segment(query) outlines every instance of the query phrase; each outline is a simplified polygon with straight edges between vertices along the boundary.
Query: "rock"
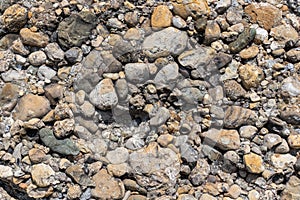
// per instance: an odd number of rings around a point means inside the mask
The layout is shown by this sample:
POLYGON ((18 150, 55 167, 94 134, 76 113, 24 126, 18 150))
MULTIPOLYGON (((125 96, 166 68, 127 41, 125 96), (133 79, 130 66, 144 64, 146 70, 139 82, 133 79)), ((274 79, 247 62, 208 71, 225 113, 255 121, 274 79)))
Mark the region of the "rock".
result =
POLYGON ((172 23, 174 27, 181 29, 186 27, 187 25, 185 21, 184 22, 184 18, 183 20, 180 16, 174 16, 172 19, 172 23))
POLYGON ((200 196, 202 197, 198 200, 217 200, 217 198, 209 194, 204 194, 200 196))
POLYGON ((178 196, 178 200, 196 200, 196 199, 193 195, 189 194, 181 194, 178 196))
POLYGON ((79 46, 86 40, 87 40, 89 35, 91 31, 96 25, 96 17, 92 12, 86 11, 82 11, 78 14, 73 14, 69 17, 64 19, 59 25, 57 31, 58 29, 58 40, 60 45, 65 48, 69 48, 75 46, 79 46))
POLYGON ((253 3, 245 7, 245 13, 251 17, 251 21, 255 23, 257 22, 261 27, 267 30, 269 30, 274 26, 278 25, 281 21, 282 17, 282 12, 276 7, 268 3, 253 3))
POLYGON ((64 56, 64 52, 59 46, 57 43, 50 43, 45 47, 45 51, 49 59, 54 62, 59 62, 63 60, 64 56))
POLYGON ((53 126, 54 134, 57 138, 64 138, 68 136, 73 133, 75 127, 75 123, 74 119, 65 119, 61 121, 56 121, 53 126))
POLYGON ((28 56, 28 59, 31 65, 32 64, 34 66, 40 66, 46 63, 47 58, 46 54, 42 51, 36 51, 32 53, 28 56))
POLYGON ((53 131, 47 128, 43 128, 38 133, 42 142, 53 151, 60 154, 65 155, 72 155, 74 156, 79 154, 79 151, 77 147, 72 141, 73 140, 67 139, 59 140, 55 138, 54 134, 53 136, 53 131))
POLYGON ((49 38, 46 34, 39 32, 34 32, 27 28, 24 28, 20 30, 20 36, 23 43, 23 44, 31 46, 40 47, 44 47, 48 44, 49 40, 49 38))
POLYGON ((275 27, 271 29, 270 34, 274 39, 280 43, 284 44, 289 41, 297 42, 295 41, 297 41, 299 36, 298 37, 298 33, 291 25, 287 24, 284 24, 286 25, 280 25, 275 27))
POLYGON ((12 67, 16 64, 15 61, 15 55, 10 51, 0 51, 0 60, 3 62, 0 62, 0 73, 7 71, 10 67, 12 67))
POLYGON ((256 44, 260 44, 264 42, 265 41, 267 41, 269 36, 268 31, 262 28, 257 28, 256 31, 256 33, 254 41, 256 44))
POLYGON ((162 28, 169 27, 171 25, 172 15, 171 11, 167 8, 169 7, 164 5, 158 5, 154 10, 151 17, 151 26, 155 28, 162 28))
POLYGON ((242 191, 240 186, 236 184, 233 184, 233 185, 229 187, 227 195, 226 193, 225 195, 230 197, 234 199, 238 198, 240 195, 242 191))
POLYGON ((111 175, 109 175, 105 169, 101 169, 97 174, 93 176, 93 182, 94 180, 96 186, 91 192, 93 197, 101 199, 112 199, 112 200, 116 199, 120 199, 124 196, 125 192, 125 189, 123 184, 121 180, 113 178, 111 175))
POLYGON ((280 118, 288 123, 295 125, 299 125, 300 123, 300 108, 296 106, 290 106, 283 108, 280 112, 280 118))
POLYGON ((18 4, 14 4, 6 9, 2 15, 1 18, 3 24, 6 29, 11 32, 17 32, 26 24, 27 20, 27 10, 26 8, 21 6, 18 4))
POLYGON ((32 118, 41 118, 51 110, 49 101, 44 97, 36 95, 30 94, 26 94, 28 95, 23 96, 19 101, 13 112, 13 118, 15 119, 19 119, 23 121, 27 121, 32 118))
POLYGON ((193 163, 197 161, 199 157, 198 154, 199 154, 197 150, 196 150, 190 145, 186 143, 182 143, 184 144, 180 145, 180 152, 181 158, 184 158, 182 159, 189 163, 193 163))
POLYGON ((160 135, 157 139, 158 145, 159 143, 162 147, 166 147, 173 141, 174 137, 172 135, 168 134, 163 134, 165 135, 160 135))
POLYGON ((88 118, 92 118, 94 116, 95 112, 95 107, 88 101, 84 101, 84 102, 80 107, 80 109, 84 117, 88 118))
POLYGON ((238 132, 235 130, 227 130, 223 129, 219 130, 213 128, 211 129, 210 129, 206 132, 201 133, 201 136, 204 137, 204 142, 212 146, 215 146, 223 150, 235 150, 239 148, 240 146, 240 138, 238 132))
POLYGON ((164 107, 160 107, 156 113, 155 116, 150 119, 150 125, 153 126, 158 126, 162 125, 170 118, 170 114, 168 109, 164 107))
POLYGON ((263 79, 264 81, 264 73, 262 69, 260 67, 252 65, 247 64, 239 67, 239 75, 242 81, 243 86, 247 89, 249 89, 253 87, 257 88, 263 79))
POLYGON ((137 47, 133 46, 134 45, 130 42, 126 40, 120 39, 115 43, 113 47, 112 52, 115 58, 119 61, 123 63, 133 63, 138 62, 138 54, 139 50, 137 50, 137 47))
POLYGON ((283 200, 296 200, 300 198, 299 189, 300 191, 300 180, 296 175, 295 177, 294 175, 290 177, 289 181, 288 181, 285 189, 283 190, 281 198, 283 200))
POLYGON ((30 149, 28 153, 28 155, 30 159, 31 162, 34 163, 34 164, 43 162, 45 160, 46 154, 43 150, 35 148, 31 149, 30 149))
POLYGON ((65 56, 66 60, 72 64, 77 63, 75 62, 80 62, 82 60, 83 54, 82 50, 80 48, 76 47, 73 47, 71 48, 65 52, 65 56))
POLYGON ((256 46, 252 46, 248 48, 243 50, 239 53, 240 57, 244 59, 251 59, 256 57, 259 52, 259 48, 256 46))
POLYGON ((43 163, 39 164, 37 164, 32 166, 31 172, 31 176, 33 181, 37 186, 42 187, 46 187, 51 185, 52 184, 53 184, 55 172, 54 171, 50 166, 43 163))
POLYGON ((44 88, 45 92, 45 95, 49 101, 50 101, 51 105, 55 105, 57 101, 63 98, 64 88, 62 85, 58 84, 54 84, 56 83, 48 85, 44 88))
POLYGON ((288 142, 290 147, 296 149, 300 149, 300 135, 290 135, 288 138, 288 142))
POLYGON ((270 133, 268 135, 267 133, 264 137, 264 144, 268 149, 272 149, 275 146, 281 143, 282 141, 282 139, 279 135, 270 133))
POLYGON ((0 165, 0 177, 1 179, 5 179, 9 178, 13 176, 13 169, 11 167, 3 165, 0 165))
POLYGON ((82 186, 86 187, 91 186, 95 186, 95 184, 84 171, 80 165, 72 165, 66 169, 66 174, 70 176, 75 182, 82 186))
POLYGON ((286 140, 284 139, 282 139, 282 143, 278 145, 275 149, 275 153, 284 154, 284 153, 288 153, 290 150, 289 146, 286 140))
POLYGON ((231 106, 227 108, 225 112, 224 125, 227 128, 236 128, 242 125, 244 125, 248 124, 253 126, 258 119, 258 118, 255 112, 249 109, 244 108, 237 106, 231 106))
POLYGON ((240 136, 243 138, 251 139, 252 138, 258 133, 258 129, 255 126, 248 125, 240 127, 239 132, 240 136))
POLYGON ((300 61, 300 51, 297 49, 292 49, 290 50, 289 50, 286 54, 288 60, 293 63, 296 63, 300 61))
POLYGON ((118 79, 115 84, 115 88, 117 93, 120 100, 125 100, 127 98, 129 90, 128 87, 126 79, 118 79))
POLYGON ((271 162, 274 167, 278 169, 288 169, 286 168, 291 167, 296 163, 297 159, 296 157, 289 154, 273 154, 271 157, 271 162))
POLYGON ((244 97, 246 95, 246 91, 245 90, 239 83, 234 80, 227 80, 229 81, 225 81, 224 85, 224 89, 227 97, 228 97, 233 100, 235 100, 239 98, 244 97))
POLYGON ((154 59, 165 56, 172 55, 178 55, 183 52, 186 47, 188 38, 187 33, 183 31, 181 31, 172 27, 170 27, 154 33, 147 37, 145 39, 142 46, 143 49, 145 54, 151 58, 154 59))
POLYGON ((92 91, 89 96, 89 98, 92 104, 98 108, 102 110, 107 110, 112 108, 117 105, 118 101, 118 97, 114 88, 114 86, 111 80, 112 79, 104 79, 100 81, 92 91))
POLYGON ((140 195, 129 195, 131 196, 127 199, 130 200, 147 200, 147 197, 140 195))
POLYGON ((290 93, 288 94, 295 97, 300 95, 300 77, 289 77, 285 78, 282 82, 281 90, 282 89, 284 91, 290 93))
POLYGON ((207 179, 207 178, 211 171, 210 172, 210 167, 206 160, 204 159, 199 159, 195 167, 191 172, 188 178, 190 178, 189 179, 193 185, 198 186, 204 183, 207 179))
POLYGON ((56 72, 56 71, 52 69, 51 68, 46 66, 47 65, 42 65, 42 66, 38 68, 37 76, 38 76, 40 80, 51 80, 54 76, 55 78, 56 72))
POLYGON ((18 98, 20 89, 18 85, 11 83, 6 83, 0 90, 0 106, 2 107, 4 105, 14 101, 18 98))
POLYGON ((82 193, 82 191, 79 185, 72 185, 68 187, 67 197, 70 199, 76 199, 80 198, 80 197, 82 193))
POLYGON ((251 190, 250 192, 249 190, 248 196, 249 200, 259 200, 260 196, 259 192, 255 190, 251 190))
POLYGON ((145 145, 145 143, 143 139, 136 137, 132 137, 128 139, 125 143, 125 147, 131 150, 137 150, 143 148, 145 145))
POLYGON ((110 151, 108 151, 106 157, 111 164, 119 164, 124 163, 128 160, 129 154, 127 149, 123 147, 119 147, 114 150, 110 151))
POLYGON ((243 156, 244 162, 248 171, 251 173, 258 174, 264 171, 265 167, 264 168, 262 157, 256 154, 252 153, 251 153, 243 156))
POLYGON ((177 82, 179 74, 179 68, 177 64, 178 63, 173 62, 163 67, 156 75, 154 79, 154 82, 157 89, 160 89, 165 87, 172 88, 174 87, 177 82))
POLYGON ((111 173, 113 176, 120 177, 124 175, 130 171, 130 168, 128 164, 127 163, 124 163, 120 164, 111 164, 107 165, 107 169, 110 175, 111 173))
POLYGON ((15 40, 14 40, 12 45, 11 46, 11 51, 17 54, 19 54, 23 56, 25 56, 29 54, 30 52, 30 51, 26 49, 22 42, 20 38, 19 38, 15 40))
POLYGON ((239 35, 237 39, 229 44, 229 48, 232 53, 237 53, 241 51, 243 49, 254 39, 256 34, 256 30, 252 28, 247 28, 239 35))
POLYGON ((218 1, 216 5, 215 9, 218 13, 223 14, 232 4, 231 0, 220 0, 222 1, 218 1))
POLYGON ((125 65, 125 71, 126 79, 130 82, 136 84, 141 84, 149 80, 150 76, 149 69, 148 65, 143 63, 130 63, 125 65))
POLYGON ((173 12, 178 15, 185 19, 189 16, 191 16, 196 19, 203 15, 206 15, 210 13, 210 8, 209 8, 206 0, 189 0, 187 1, 175 0, 173 4, 172 2, 173 8, 173 12))
POLYGON ((206 30, 205 28, 205 33, 204 44, 209 44, 219 39, 219 38, 221 34, 221 30, 218 24, 215 20, 209 20, 208 22, 207 20, 206 30))

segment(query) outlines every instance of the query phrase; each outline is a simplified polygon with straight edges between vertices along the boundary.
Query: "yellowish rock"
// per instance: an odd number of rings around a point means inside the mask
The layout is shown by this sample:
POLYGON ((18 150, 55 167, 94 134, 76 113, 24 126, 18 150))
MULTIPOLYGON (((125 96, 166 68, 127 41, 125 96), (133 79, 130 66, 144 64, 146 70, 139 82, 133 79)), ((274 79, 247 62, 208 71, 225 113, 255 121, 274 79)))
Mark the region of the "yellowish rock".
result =
POLYGON ((205 15, 209 14, 210 10, 208 4, 206 0, 184 0, 186 1, 178 0, 173 0, 173 10, 175 14, 185 19, 189 16, 192 16, 193 18, 197 18, 201 16, 201 15, 205 15))
POLYGON ((249 89, 253 87, 255 88, 259 86, 259 85, 264 79, 265 78, 263 70, 259 67, 254 65, 247 64, 239 67, 239 75, 242 81, 243 86, 247 89, 249 89))
POLYGON ((259 174, 260 173, 264 171, 265 167, 264 168, 262 157, 254 153, 249 153, 251 154, 244 155, 244 162, 248 171, 251 173, 259 174))
POLYGON ((248 48, 243 50, 239 53, 240 57, 244 59, 251 59, 255 57, 256 57, 259 52, 259 48, 256 46, 252 46, 248 48))
POLYGON ((162 28, 169 27, 171 24, 172 18, 172 14, 168 7, 164 5, 159 5, 161 6, 156 7, 153 12, 151 18, 151 26, 157 28, 162 28))
POLYGON ((296 149, 300 149, 300 135, 290 135, 288 138, 288 143, 290 147, 296 149))

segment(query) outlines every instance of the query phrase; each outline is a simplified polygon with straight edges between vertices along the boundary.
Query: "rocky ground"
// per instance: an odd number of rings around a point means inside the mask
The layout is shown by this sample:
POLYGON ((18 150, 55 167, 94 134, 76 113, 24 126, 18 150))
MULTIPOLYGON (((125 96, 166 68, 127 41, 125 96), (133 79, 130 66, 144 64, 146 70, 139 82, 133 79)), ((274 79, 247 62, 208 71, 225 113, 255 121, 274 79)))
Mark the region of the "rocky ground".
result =
POLYGON ((229 200, 233 199, 246 200, 300 200, 300 73, 300 42, 298 33, 300 29, 300 4, 296 1, 266 0, 262 1, 240 0, 127 0, 44 0, 5 0, 0 3, 0 199, 47 199, 51 200, 70 199, 86 200, 103 199, 144 200, 148 199, 165 200, 173 199, 188 200, 229 200))

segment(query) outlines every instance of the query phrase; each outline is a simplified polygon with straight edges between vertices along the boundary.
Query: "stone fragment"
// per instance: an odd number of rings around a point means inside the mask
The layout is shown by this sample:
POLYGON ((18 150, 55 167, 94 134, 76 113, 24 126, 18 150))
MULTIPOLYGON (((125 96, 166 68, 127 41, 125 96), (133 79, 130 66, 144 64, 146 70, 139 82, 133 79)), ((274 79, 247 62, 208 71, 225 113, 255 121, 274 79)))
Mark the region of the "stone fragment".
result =
POLYGON ((240 127, 239 132, 239 133, 241 137, 249 139, 253 138, 258 131, 258 130, 255 126, 248 125, 240 127))
POLYGON ((197 161, 199 157, 198 155, 198 151, 195 149, 190 145, 186 143, 182 143, 184 144, 180 145, 180 154, 182 159, 189 163, 193 163, 197 161))
POLYGON ((45 64, 45 63, 47 59, 47 58, 46 54, 42 51, 36 51, 32 53, 28 56, 28 59, 31 65, 32 64, 34 66, 40 66, 44 64, 45 64))
POLYGON ((44 47, 48 44, 49 40, 49 36, 41 32, 34 32, 27 28, 24 28, 20 30, 20 36, 23 43, 23 44, 31 46, 40 47, 44 47))
POLYGON ((46 155, 44 151, 40 149, 34 148, 30 150, 29 149, 28 155, 30 159, 31 162, 35 164, 38 163, 40 163, 45 160, 45 157, 46 155))
POLYGON ((196 165, 189 175, 189 179, 193 185, 198 186, 204 183, 207 179, 207 178, 211 171, 209 165, 205 159, 199 159, 196 165))
POLYGON ((282 141, 282 139, 279 135, 270 133, 268 135, 267 133, 264 137, 264 144, 268 149, 272 149, 275 146, 281 143, 282 141))
POLYGON ((290 147, 296 149, 300 149, 300 135, 290 135, 288 138, 288 143, 290 147))
POLYGON ((235 130, 229 130, 221 129, 223 130, 214 129, 210 129, 206 132, 201 133, 201 136, 204 137, 204 142, 212 146, 215 146, 223 150, 235 150, 239 148, 240 146, 240 138, 238 132, 235 130))
POLYGON ((26 8, 21 6, 18 4, 14 4, 6 9, 2 15, 1 18, 3 24, 6 29, 11 32, 17 32, 26 24, 27 20, 27 10, 26 8))
POLYGON ((153 126, 159 126, 163 124, 169 119, 170 115, 169 111, 168 109, 164 107, 160 107, 156 113, 155 116, 150 119, 150 125, 153 126))
POLYGON ((239 106, 231 106, 226 109, 225 114, 224 122, 224 126, 228 128, 236 128, 242 125, 246 125, 247 124, 252 125, 256 124, 255 123, 258 119, 257 114, 253 111, 249 109, 244 108, 239 106))
POLYGON ((59 140, 53 135, 53 131, 47 128, 43 128, 38 133, 42 142, 53 151, 60 154, 65 155, 72 155, 74 156, 79 154, 79 152, 78 147, 71 141, 73 140, 67 139, 59 140))
POLYGON ((204 44, 209 44, 219 39, 219 38, 221 34, 221 30, 218 24, 215 20, 209 20, 208 22, 207 20, 206 30, 205 28, 205 33, 204 44))
POLYGON ((128 94, 129 91, 128 86, 126 79, 118 79, 115 84, 115 88, 117 93, 120 100, 125 100, 127 98, 128 94))
POLYGON ((281 89, 286 92, 288 92, 290 95, 295 97, 300 95, 300 76, 298 77, 288 77, 283 80, 282 83, 281 89))
POLYGON ((179 68, 176 62, 173 62, 165 66, 158 72, 154 78, 154 82, 157 89, 160 89, 165 87, 172 88, 174 87, 177 82, 179 74, 179 68))
POLYGON ((23 96, 19 101, 13 112, 13 118, 15 119, 19 119, 23 121, 27 121, 32 118, 38 118, 42 117, 46 114, 51 110, 49 101, 44 97, 36 95, 30 94, 26 94, 28 95, 23 96))
POLYGON ((248 48, 243 50, 239 53, 240 57, 244 59, 251 59, 255 57, 256 57, 259 52, 259 48, 256 46, 252 46, 248 48))
POLYGON ((91 193, 93 197, 101 199, 112 199, 110 200, 118 199, 122 199, 125 193, 125 189, 123 184, 121 180, 113 178, 111 175, 109 175, 105 169, 101 169, 97 174, 93 176, 93 180, 95 183, 96 187, 93 189, 92 189, 91 193))
POLYGON ((3 165, 0 165, 0 178, 3 179, 9 178, 13 176, 13 169, 11 167, 3 165))
POLYGON ((45 91, 45 95, 52 105, 55 105, 57 101, 63 98, 64 88, 62 85, 54 83, 54 84, 47 85, 44 89, 45 91))
POLYGON ((130 42, 126 40, 122 39, 120 39, 116 41, 116 42, 113 46, 112 52, 115 58, 122 63, 133 63, 138 62, 138 54, 137 56, 138 51, 134 45, 130 42))
POLYGON ((27 49, 26 49, 22 42, 20 38, 16 39, 18 40, 14 40, 12 45, 11 46, 11 51, 17 54, 19 54, 23 56, 25 56, 29 54, 31 52, 27 49))
POLYGON ((271 157, 271 162, 274 167, 278 169, 288 169, 286 168, 291 167, 296 163, 297 159, 296 157, 289 154, 273 154, 271 157))
POLYGON ((168 6, 162 5, 158 5, 154 10, 151 17, 151 26, 155 28, 162 28, 169 27, 171 25, 172 15, 171 11, 169 10, 168 6))
POLYGON ((249 89, 253 87, 255 88, 258 87, 262 80, 264 80, 264 74, 263 70, 259 67, 254 65, 247 64, 239 67, 239 75, 242 81, 243 86, 247 89, 249 89))
POLYGON ((20 89, 18 85, 11 83, 6 83, 0 90, 0 104, 1 108, 2 106, 11 102, 15 101, 16 104, 16 99, 18 98, 20 89))
POLYGON ((120 177, 124 175, 130 171, 130 168, 128 164, 127 163, 124 163, 120 164, 111 164, 107 165, 107 169, 109 173, 116 177, 120 177))
POLYGON ((284 24, 286 25, 280 25, 275 27, 271 29, 270 34, 274 39, 280 43, 284 44, 289 41, 297 42, 295 41, 297 41, 299 36, 298 37, 298 33, 291 25, 287 24, 284 24))
POLYGON ((73 132, 75 127, 75 123, 74 119, 65 119, 61 121, 56 121, 53 126, 54 134, 57 138, 64 138, 68 136, 73 132))
POLYGON ((110 151, 108 151, 106 157, 111 164, 119 164, 124 163, 128 160, 129 154, 127 149, 123 147, 119 147, 114 150, 110 151))
POLYGON ((56 71, 45 65, 41 65, 43 66, 39 67, 37 74, 37 76, 38 76, 40 80, 51 80, 54 76, 55 78, 56 72, 56 71))
POLYGON ((244 162, 248 171, 251 173, 259 174, 260 173, 264 171, 265 167, 264 168, 262 157, 256 154, 252 153, 251 153, 243 156, 244 162))
POLYGON ((259 192, 256 190, 251 190, 250 192, 249 190, 248 196, 249 200, 259 200, 260 196, 259 192))
POLYGON ((78 14, 73 14, 69 17, 64 19, 59 25, 57 31, 58 29, 58 40, 60 45, 65 48, 69 48, 75 46, 79 46, 86 40, 87 40, 89 35, 91 31, 96 25, 96 17, 92 12, 86 11, 82 11, 78 14))
POLYGON ((210 9, 206 0, 191 0, 185 1, 179 0, 175 0, 173 4, 172 2, 173 8, 173 12, 178 15, 185 19, 189 16, 192 16, 195 20, 203 15, 206 15, 210 13, 210 9))
POLYGON ((187 25, 184 19, 183 19, 179 16, 174 16, 172 19, 172 23, 174 27, 181 29, 186 27, 187 25))
POLYGON ((172 27, 169 27, 154 33, 145 38, 142 47, 146 55, 153 59, 154 59, 165 56, 172 55, 178 55, 183 52, 186 47, 188 38, 187 34, 185 31, 181 31, 177 29, 172 27))
POLYGON ((288 60, 293 63, 296 63, 300 61, 300 53, 299 49, 292 49, 290 50, 286 53, 286 55, 288 60))
POLYGON ((295 125, 299 125, 300 123, 300 108, 297 106, 288 106, 284 108, 280 111, 280 118, 288 123, 295 125))
POLYGON ((229 44, 229 48, 232 53, 237 53, 241 51, 243 49, 254 39, 256 34, 256 30, 252 28, 247 28, 239 35, 237 39, 229 44))
POLYGON ((206 194, 206 193, 202 195, 201 196, 199 200, 217 200, 217 198, 209 194, 206 194))
POLYGON ((118 97, 114 88, 113 81, 112 83, 111 79, 104 79, 100 81, 92 91, 89 96, 89 98, 92 104, 98 108, 102 110, 106 110, 111 109, 118 104, 118 97))
POLYGON ((246 91, 239 83, 234 80, 228 80, 229 81, 225 81, 224 85, 224 89, 225 91, 226 97, 228 97, 233 100, 235 100, 239 98, 244 97, 246 95, 246 91))
POLYGON ((237 199, 240 195, 242 191, 240 186, 236 184, 233 184, 233 185, 229 187, 227 195, 226 193, 225 195, 231 197, 229 198, 237 199))
POLYGON ((29 197, 31 197, 35 199, 38 199, 48 197, 53 193, 53 187, 49 186, 51 187, 45 188, 41 188, 38 186, 34 184, 28 184, 30 185, 26 185, 26 193, 27 193, 29 197))
POLYGON ((64 56, 64 52, 59 46, 57 43, 50 43, 45 47, 45 51, 49 59, 54 62, 59 62, 63 60, 64 56))
POLYGON ((32 166, 31 172, 31 176, 33 181, 37 186, 41 187, 45 187, 49 186, 54 183, 53 182, 55 173, 53 169, 50 166, 43 163, 39 164, 37 164, 32 166))
POLYGON ((71 48, 65 52, 65 57, 67 61, 73 64, 77 62, 80 62, 82 60, 83 54, 82 50, 78 47, 73 47, 71 48))
POLYGON ((290 177, 289 181, 288 181, 284 190, 282 193, 281 199, 284 200, 295 200, 300 199, 300 193, 299 195, 300 187, 300 180, 296 175, 295 177, 294 175, 290 177))
POLYGON ((80 165, 72 165, 66 169, 66 174, 70 176, 74 181, 80 185, 87 187, 90 186, 95 186, 95 184, 90 178, 84 171, 80 165))
POLYGON ((15 59, 15 55, 10 51, 0 51, 0 61, 1 59, 0 66, 0 73, 3 72, 7 71, 10 67, 12 67, 16 64, 15 59))
POLYGON ((274 6, 268 3, 253 3, 245 7, 245 13, 251 17, 252 22, 256 23, 256 21, 259 25, 267 30, 269 30, 274 26, 279 24, 282 18, 282 14, 281 10, 274 6))
POLYGON ((70 199, 77 199, 81 196, 82 192, 82 191, 79 185, 70 185, 68 188, 67 197, 70 199))
POLYGON ((144 63, 130 63, 125 65, 125 71, 126 79, 130 82, 136 84, 141 84, 149 80, 150 76, 149 69, 148 65, 144 63))

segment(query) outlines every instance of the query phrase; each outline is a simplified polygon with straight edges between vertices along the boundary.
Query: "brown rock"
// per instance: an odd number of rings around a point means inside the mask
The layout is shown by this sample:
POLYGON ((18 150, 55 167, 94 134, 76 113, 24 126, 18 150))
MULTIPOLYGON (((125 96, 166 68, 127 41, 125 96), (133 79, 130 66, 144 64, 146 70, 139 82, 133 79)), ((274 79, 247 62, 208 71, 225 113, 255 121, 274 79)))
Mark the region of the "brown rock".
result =
POLYGON ((290 135, 288 138, 288 142, 290 147, 296 149, 300 149, 300 135, 290 135))
POLYGON ((81 195, 82 192, 80 186, 78 185, 71 185, 68 187, 68 191, 67 193, 68 199, 78 199, 81 195))
POLYGON ((15 100, 18 98, 20 89, 19 88, 17 85, 10 83, 6 83, 0 91, 0 106, 4 106, 3 105, 15 100))
POLYGON ((241 97, 244 97, 246 93, 245 89, 237 82, 234 80, 229 80, 224 83, 224 88, 226 96, 233 100, 235 100, 241 97))
POLYGON ((80 165, 75 165, 68 167, 66 170, 66 174, 70 176, 75 182, 83 186, 93 186, 95 185, 93 181, 90 179, 88 175, 84 173, 84 171, 80 165))
POLYGON ((269 30, 275 25, 279 24, 282 18, 282 14, 280 10, 274 6, 268 3, 253 3, 245 7, 245 13, 249 15, 251 17, 251 21, 255 23, 257 22, 259 25, 267 30, 269 30))
POLYGON ((45 156, 46 156, 45 152, 40 149, 34 148, 30 150, 29 151, 29 155, 28 155, 30 159, 31 162, 34 163, 40 163, 45 160, 45 156))
POLYGON ((264 168, 262 157, 256 154, 252 153, 244 155, 244 162, 248 171, 251 173, 259 174, 260 173, 264 171, 265 167, 264 168))
POLYGON ((252 46, 248 48, 243 50, 239 53, 240 57, 244 59, 251 59, 255 57, 256 57, 259 52, 259 48, 256 46, 252 46))
POLYGON ((93 197, 105 200, 121 199, 124 196, 125 190, 124 186, 121 180, 113 178, 111 175, 109 175, 105 169, 101 169, 97 174, 93 176, 93 179, 96 184, 96 186, 91 192, 93 197))
POLYGON ((130 200, 147 200, 147 197, 140 195, 132 195, 127 199, 130 200))
POLYGON ((295 125, 300 125, 300 107, 296 104, 292 106, 287 106, 283 108, 280 112, 280 118, 288 123, 295 125))
POLYGON ((243 86, 247 89, 249 89, 253 87, 255 88, 259 86, 260 83, 264 78, 265 77, 263 71, 260 67, 248 64, 247 64, 239 67, 239 75, 242 81, 243 86))
POLYGON ((55 173, 53 169, 48 165, 41 163, 43 164, 37 164, 32 166, 31 175, 33 181, 37 186, 42 187, 46 187, 52 184, 54 179, 53 178, 53 177, 55 173))
POLYGON ((32 118, 38 118, 42 117, 46 114, 51 110, 49 101, 44 97, 36 95, 31 94, 27 94, 20 99, 15 109, 14 108, 13 117, 15 119, 19 119, 23 121, 26 121, 32 118))
POLYGON ((60 100, 63 96, 64 88, 62 85, 58 84, 50 84, 52 85, 48 85, 44 88, 45 92, 45 95, 49 100, 52 105, 53 105, 57 102, 56 101, 60 100))
POLYGON ((209 20, 207 23, 207 25, 205 31, 205 37, 204 42, 205 44, 209 44, 214 41, 218 40, 221 34, 221 30, 218 24, 215 20, 209 20))
POLYGON ((231 188, 228 189, 228 193, 225 195, 230 197, 234 199, 235 199, 239 197, 241 193, 241 187, 239 185, 235 184, 229 187, 231 188))
POLYGON ((22 30, 21 28, 20 34, 23 44, 31 46, 41 47, 45 47, 48 43, 49 42, 49 38, 46 34, 39 32, 33 32, 29 29, 27 28, 23 28, 22 30))
POLYGON ((166 147, 167 145, 171 143, 174 137, 172 135, 168 134, 163 134, 165 135, 160 135, 157 140, 157 141, 162 147, 166 147))
POLYGON ((23 7, 18 4, 14 4, 5 10, 1 18, 5 28, 9 30, 7 31, 13 32, 17 32, 26 24, 27 20, 27 9, 23 7))
POLYGON ((210 10, 206 0, 188 0, 184 1, 180 0, 171 0, 175 3, 172 4, 174 13, 180 16, 185 19, 189 16, 192 16, 193 18, 197 18, 203 15, 209 14, 210 10))
POLYGON ((109 173, 116 177, 120 177, 124 175, 130 171, 130 168, 128 164, 127 163, 124 163, 120 164, 111 164, 107 165, 107 169, 109 173))
POLYGON ((284 24, 286 25, 280 25, 275 27, 271 29, 270 34, 270 35, 274 37, 275 39, 276 40, 280 42, 285 43, 290 40, 296 42, 298 39, 298 32, 290 25, 288 24, 284 24))
POLYGON ((206 132, 204 132, 200 135, 203 137, 204 137, 204 141, 213 146, 215 146, 223 150, 235 150, 239 148, 240 146, 240 138, 238 132, 235 130, 227 130, 223 129, 219 130, 215 129, 211 129, 206 132))
POLYGON ((158 5, 154 10, 151 17, 151 25, 152 27, 161 28, 169 27, 171 24, 172 18, 172 14, 170 10, 169 10, 167 6, 163 5, 158 5))
POLYGON ((224 122, 224 126, 228 128, 236 128, 242 125, 248 124, 246 125, 254 125, 258 118, 255 112, 249 109, 244 108, 239 106, 231 106, 227 108, 225 112, 224 122))

